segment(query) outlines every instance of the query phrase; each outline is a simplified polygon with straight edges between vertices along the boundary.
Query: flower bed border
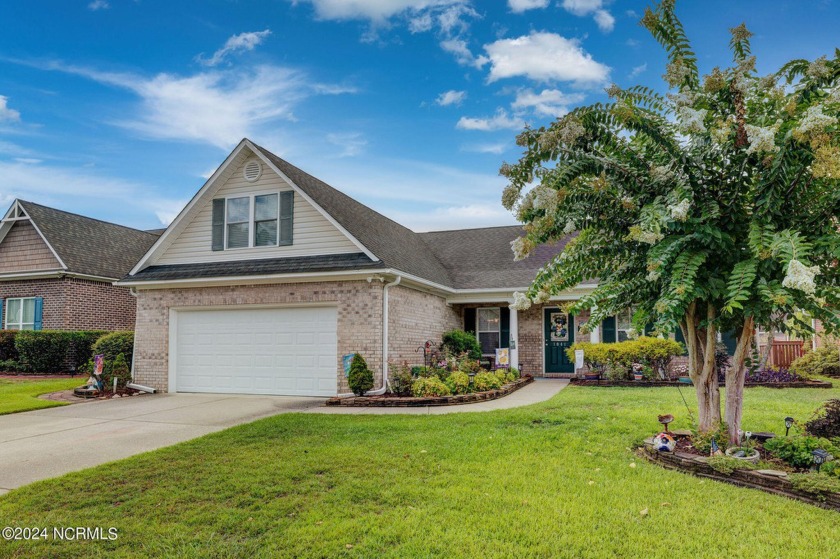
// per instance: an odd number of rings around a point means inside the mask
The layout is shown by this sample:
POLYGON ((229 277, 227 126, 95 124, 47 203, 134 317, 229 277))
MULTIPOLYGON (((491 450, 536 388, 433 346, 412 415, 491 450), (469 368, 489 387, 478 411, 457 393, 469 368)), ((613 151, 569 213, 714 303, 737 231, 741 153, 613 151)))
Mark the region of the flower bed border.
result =
MULTIPOLYGON (((570 380, 572 384, 584 386, 617 387, 662 387, 685 386, 690 387, 693 385, 677 381, 649 380, 636 381, 632 380, 611 381, 613 380, 590 380, 575 378, 570 380)), ((805 381, 783 382, 776 383, 770 382, 763 382, 755 383, 749 382, 745 383, 745 387, 761 387, 782 389, 789 388, 822 388, 829 389, 833 387, 833 383, 826 381, 807 380, 805 381)))
POLYGON ((787 478, 774 475, 762 474, 755 470, 735 470, 729 475, 716 471, 706 462, 708 458, 678 451, 672 452, 660 452, 654 449, 651 441, 647 440, 644 447, 640 450, 639 454, 651 461, 667 469, 677 470, 697 476, 711 479, 743 487, 752 488, 798 500, 826 509, 840 512, 840 493, 826 493, 819 495, 796 489, 787 478))
POLYGON ((327 406, 383 407, 416 407, 456 405, 472 403, 497 399, 505 396, 534 381, 533 376, 527 375, 498 389, 482 392, 460 395, 433 397, 390 397, 386 396, 340 397, 329 398, 326 402, 327 406))

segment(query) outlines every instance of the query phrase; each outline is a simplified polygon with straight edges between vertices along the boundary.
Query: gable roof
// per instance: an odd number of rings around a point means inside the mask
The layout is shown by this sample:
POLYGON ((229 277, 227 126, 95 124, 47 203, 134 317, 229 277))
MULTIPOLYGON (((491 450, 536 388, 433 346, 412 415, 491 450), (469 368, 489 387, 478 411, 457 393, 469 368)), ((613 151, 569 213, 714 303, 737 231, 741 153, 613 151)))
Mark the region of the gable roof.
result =
POLYGON ((112 279, 123 277, 151 246, 159 236, 154 234, 51 208, 27 201, 16 201, 25 212, 44 240, 57 256, 66 272, 112 279))

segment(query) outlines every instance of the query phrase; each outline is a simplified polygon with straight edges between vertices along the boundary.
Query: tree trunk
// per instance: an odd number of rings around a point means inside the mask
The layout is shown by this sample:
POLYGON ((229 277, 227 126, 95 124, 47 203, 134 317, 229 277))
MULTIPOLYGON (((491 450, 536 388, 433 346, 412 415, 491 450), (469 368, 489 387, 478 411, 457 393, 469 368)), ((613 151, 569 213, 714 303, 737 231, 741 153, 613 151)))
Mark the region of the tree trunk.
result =
POLYGON ((744 364, 751 344, 754 322, 753 317, 748 317, 742 327, 731 366, 726 372, 726 389, 725 418, 729 432, 730 444, 740 444, 739 431, 741 427, 743 404, 743 394, 746 371, 744 364))
POLYGON ((686 311, 685 320, 681 326, 688 350, 689 366, 689 375, 694 385, 698 404, 698 432, 710 432, 718 428, 721 422, 720 397, 718 378, 715 366, 715 347, 717 336, 717 332, 712 322, 715 317, 715 309, 711 304, 707 305, 707 311, 706 316, 707 324, 705 328, 700 328, 696 302, 692 302, 686 311))

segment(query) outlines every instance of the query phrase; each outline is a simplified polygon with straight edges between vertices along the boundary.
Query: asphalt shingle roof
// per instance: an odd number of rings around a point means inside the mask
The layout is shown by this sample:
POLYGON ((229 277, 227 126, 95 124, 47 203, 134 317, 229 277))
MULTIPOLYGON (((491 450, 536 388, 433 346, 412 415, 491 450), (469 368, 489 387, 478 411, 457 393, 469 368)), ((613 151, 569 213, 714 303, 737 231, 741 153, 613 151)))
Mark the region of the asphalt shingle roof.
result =
POLYGON ((157 240, 159 235, 58 210, 23 200, 17 200, 67 267, 69 272, 115 279, 124 277, 157 240))
POLYGON ((364 253, 299 257, 288 257, 268 259, 204 263, 151 266, 126 279, 133 281, 152 281, 242 276, 255 276, 296 273, 345 271, 363 269, 382 269, 382 263, 371 261, 364 253))

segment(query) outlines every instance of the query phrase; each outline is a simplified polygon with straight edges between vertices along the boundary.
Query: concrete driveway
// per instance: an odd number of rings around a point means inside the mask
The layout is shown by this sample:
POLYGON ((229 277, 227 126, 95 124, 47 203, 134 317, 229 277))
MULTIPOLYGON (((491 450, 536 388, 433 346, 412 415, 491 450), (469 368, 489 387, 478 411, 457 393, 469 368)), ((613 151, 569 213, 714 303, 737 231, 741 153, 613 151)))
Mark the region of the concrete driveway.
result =
POLYGON ((0 416, 0 495, 23 485, 170 445, 233 426, 280 413, 305 410, 324 405, 324 398, 192 394, 158 394, 106 401, 95 401, 36 411, 0 416))

